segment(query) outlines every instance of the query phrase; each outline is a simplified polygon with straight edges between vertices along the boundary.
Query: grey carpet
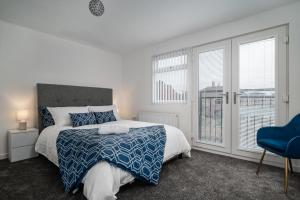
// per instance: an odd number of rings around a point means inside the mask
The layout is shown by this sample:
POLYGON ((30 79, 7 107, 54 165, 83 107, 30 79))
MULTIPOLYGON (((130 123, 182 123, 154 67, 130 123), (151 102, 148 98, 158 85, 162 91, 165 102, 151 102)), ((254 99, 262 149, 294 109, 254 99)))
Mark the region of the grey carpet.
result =
MULTIPOLYGON (((131 184, 122 187, 117 196, 121 200, 156 200, 161 199, 184 200, 206 200, 221 199, 236 200, 240 199, 247 200, 262 199, 283 200, 300 199, 300 175, 296 174, 290 175, 289 190, 287 197, 283 192, 283 170, 279 168, 263 165, 259 179, 255 174, 257 164, 250 162, 208 153, 197 151, 192 151, 192 158, 188 159, 176 159, 165 164, 162 170, 160 182, 158 186, 147 185, 137 181, 131 184)), ((74 195, 64 193, 62 184, 60 180, 58 168, 41 156, 40 157, 10 164, 7 160, 0 161, 0 199, 11 200, 27 200, 31 199, 48 200, 52 199, 61 200, 65 199, 70 200, 81 200, 85 199, 81 191, 74 195)))

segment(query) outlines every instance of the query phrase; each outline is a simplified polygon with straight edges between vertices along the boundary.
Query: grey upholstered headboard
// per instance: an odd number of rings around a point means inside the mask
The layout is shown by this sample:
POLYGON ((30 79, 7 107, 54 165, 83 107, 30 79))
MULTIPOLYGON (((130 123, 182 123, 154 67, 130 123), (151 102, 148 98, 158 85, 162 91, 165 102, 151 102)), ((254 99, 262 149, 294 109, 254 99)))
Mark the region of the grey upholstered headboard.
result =
MULTIPOLYGON (((113 93, 112 89, 102 88, 89 87, 73 86, 64 85, 44 84, 37 84, 37 101, 38 107, 42 106, 53 107, 77 106, 85 106, 90 105, 94 106, 113 105, 113 93)), ((40 115, 38 115, 38 123, 39 131, 41 131, 42 127, 40 115)))

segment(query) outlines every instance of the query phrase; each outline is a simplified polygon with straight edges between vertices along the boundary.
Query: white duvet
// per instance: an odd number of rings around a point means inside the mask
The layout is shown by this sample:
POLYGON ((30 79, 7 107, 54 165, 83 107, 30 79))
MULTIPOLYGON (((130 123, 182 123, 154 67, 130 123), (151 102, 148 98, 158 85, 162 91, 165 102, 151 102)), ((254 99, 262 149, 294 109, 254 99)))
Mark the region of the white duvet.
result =
MULTIPOLYGON (((112 166, 104 161, 100 162, 90 169, 83 179, 84 188, 83 192, 87 199, 92 200, 112 200, 116 199, 116 194, 122 185, 132 182, 134 178, 131 174, 119 168, 112 166)), ((58 159, 57 155, 56 142, 58 135, 61 130, 74 128, 70 126, 50 126, 42 131, 36 143, 35 150, 46 157, 58 167, 58 159)), ((166 132, 166 142, 164 156, 164 162, 179 154, 183 153, 184 156, 189 157, 191 148, 182 131, 172 126, 164 125, 166 132)), ((124 130, 130 128, 143 127, 157 125, 152 123, 124 120, 123 120, 102 124, 90 125, 78 127, 77 129, 95 128, 99 128, 101 134, 105 134, 107 132, 118 132, 118 130, 124 130)))

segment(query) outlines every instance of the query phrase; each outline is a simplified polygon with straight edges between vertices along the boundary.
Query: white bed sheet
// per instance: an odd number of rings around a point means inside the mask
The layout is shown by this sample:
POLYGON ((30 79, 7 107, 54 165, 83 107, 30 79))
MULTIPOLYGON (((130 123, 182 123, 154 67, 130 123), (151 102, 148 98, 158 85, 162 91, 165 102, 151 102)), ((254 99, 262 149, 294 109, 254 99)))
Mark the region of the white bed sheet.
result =
MULTIPOLYGON (((131 174, 119 168, 112 166, 104 161, 98 163, 88 171, 82 181, 84 188, 83 192, 87 199, 92 200, 112 200, 116 199, 116 194, 122 185, 132 182, 134 178, 131 174)), ((61 127, 57 126, 50 126, 43 130, 38 139, 35 148, 36 151, 46 157, 58 167, 58 159, 56 146, 56 142, 59 132, 66 129, 73 129, 71 126, 65 126, 61 127)), ((182 131, 172 126, 164 125, 166 132, 166 142, 164 156, 164 162, 179 154, 183 153, 184 156, 189 157, 191 148, 182 131)), ((159 124, 145 122, 126 120, 121 120, 102 124, 90 125, 78 127, 74 129, 101 128, 116 130, 118 126, 120 129, 129 128, 145 127, 159 124)))

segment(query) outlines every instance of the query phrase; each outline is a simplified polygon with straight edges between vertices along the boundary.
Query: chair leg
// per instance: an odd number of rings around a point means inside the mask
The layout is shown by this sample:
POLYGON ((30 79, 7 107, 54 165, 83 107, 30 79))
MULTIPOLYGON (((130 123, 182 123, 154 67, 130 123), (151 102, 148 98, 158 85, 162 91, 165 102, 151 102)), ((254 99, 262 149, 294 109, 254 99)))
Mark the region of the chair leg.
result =
POLYGON ((289 159, 287 158, 285 158, 285 170, 284 185, 284 191, 287 195, 288 187, 288 171, 289 159))
POLYGON ((256 174, 258 176, 260 171, 261 165, 262 167, 263 160, 265 156, 266 150, 264 150, 261 158, 257 169, 256 174))
POLYGON ((292 173, 294 173, 291 159, 289 157, 289 164, 291 172, 292 173))

